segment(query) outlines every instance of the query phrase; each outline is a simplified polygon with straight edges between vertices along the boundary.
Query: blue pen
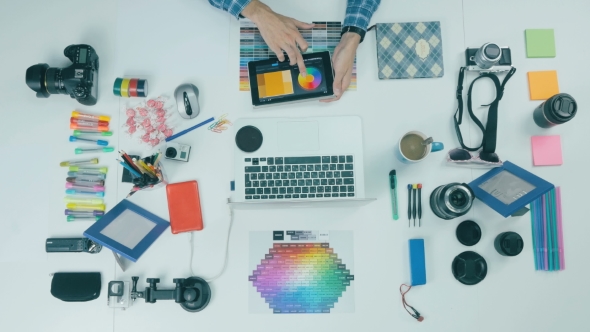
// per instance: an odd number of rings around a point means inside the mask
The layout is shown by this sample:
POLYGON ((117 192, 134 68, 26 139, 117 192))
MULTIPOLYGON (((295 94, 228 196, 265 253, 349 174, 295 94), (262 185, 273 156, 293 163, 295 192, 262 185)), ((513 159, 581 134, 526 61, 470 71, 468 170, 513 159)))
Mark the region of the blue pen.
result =
POLYGON ((165 139, 166 143, 167 142, 171 141, 185 134, 202 126, 214 120, 214 117, 212 117, 194 126, 180 132, 165 139))
POLYGON ((120 164, 130 172, 133 176, 138 178, 142 177, 141 174, 140 174, 125 163, 121 161, 119 161, 120 164))
POLYGON ((98 140, 86 138, 83 138, 74 136, 70 136, 69 141, 72 142, 76 142, 80 141, 84 142, 93 143, 100 146, 106 146, 108 145, 108 141, 102 140, 98 140))

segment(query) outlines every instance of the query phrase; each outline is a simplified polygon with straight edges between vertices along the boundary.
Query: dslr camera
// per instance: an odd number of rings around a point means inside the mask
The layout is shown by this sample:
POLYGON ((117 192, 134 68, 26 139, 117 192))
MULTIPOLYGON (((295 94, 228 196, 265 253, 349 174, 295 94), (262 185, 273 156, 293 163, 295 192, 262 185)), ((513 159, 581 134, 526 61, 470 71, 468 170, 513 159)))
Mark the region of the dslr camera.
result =
POLYGON ((165 155, 166 159, 170 159, 180 161, 188 162, 189 160, 190 152, 191 148, 189 145, 185 145, 176 143, 168 143, 166 148, 165 155))
POLYGON ((81 44, 79 45, 71 45, 65 48, 64 54, 73 64, 65 68, 59 68, 49 67, 48 64, 39 64, 29 67, 26 72, 26 84, 35 92, 38 98, 47 98, 52 94, 64 94, 69 95, 83 105, 91 106, 96 104, 98 91, 98 78, 99 58, 94 48, 88 45, 81 44))
POLYGON ((465 50, 466 62, 466 69, 469 71, 475 71, 483 73, 502 72, 511 70, 512 66, 511 55, 511 51, 509 47, 501 47, 494 43, 487 43, 479 48, 469 48, 465 50))

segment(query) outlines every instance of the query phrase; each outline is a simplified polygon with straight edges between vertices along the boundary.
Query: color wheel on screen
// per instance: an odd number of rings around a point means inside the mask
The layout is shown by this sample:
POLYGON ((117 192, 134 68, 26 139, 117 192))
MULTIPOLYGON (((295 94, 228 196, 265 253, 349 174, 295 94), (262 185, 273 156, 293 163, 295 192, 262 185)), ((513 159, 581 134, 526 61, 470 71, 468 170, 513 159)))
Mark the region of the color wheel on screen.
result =
POLYGON ((300 73, 298 77, 298 82, 301 87, 306 90, 311 90, 315 89, 321 84, 322 80, 322 76, 320 72, 317 68, 311 67, 307 67, 309 68, 306 68, 307 75, 306 77, 302 77, 300 73))

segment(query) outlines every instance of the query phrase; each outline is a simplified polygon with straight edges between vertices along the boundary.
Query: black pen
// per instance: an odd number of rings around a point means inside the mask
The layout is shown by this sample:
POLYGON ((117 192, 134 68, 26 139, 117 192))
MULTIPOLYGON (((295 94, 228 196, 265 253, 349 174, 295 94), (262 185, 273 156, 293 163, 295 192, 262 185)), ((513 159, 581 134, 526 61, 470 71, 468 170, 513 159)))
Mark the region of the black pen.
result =
POLYGON ((408 227, 410 227, 411 219, 411 199, 412 185, 410 184, 409 183, 407 187, 408 189, 408 227))
POLYGON ((418 211, 419 227, 421 227, 421 217, 422 213, 421 200, 421 194, 422 184, 418 184, 417 186, 418 190, 418 211))
POLYGON ((412 184, 413 200, 413 204, 412 213, 414 222, 414 226, 415 228, 416 212, 416 192, 417 186, 415 183, 413 186, 412 184))

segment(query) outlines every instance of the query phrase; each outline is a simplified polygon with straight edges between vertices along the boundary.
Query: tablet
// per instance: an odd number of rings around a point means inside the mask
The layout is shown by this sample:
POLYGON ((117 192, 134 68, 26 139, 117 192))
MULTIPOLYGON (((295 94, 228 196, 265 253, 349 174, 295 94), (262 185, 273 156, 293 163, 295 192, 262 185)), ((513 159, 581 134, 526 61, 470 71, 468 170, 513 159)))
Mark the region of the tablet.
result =
POLYGON ((252 61, 248 63, 249 78, 253 105, 256 107, 288 102, 292 102, 304 100, 325 98, 333 95, 333 74, 330 56, 328 51, 314 53, 302 54, 308 75, 303 79, 297 65, 291 66, 288 59, 282 62, 275 58, 266 60, 252 61))

